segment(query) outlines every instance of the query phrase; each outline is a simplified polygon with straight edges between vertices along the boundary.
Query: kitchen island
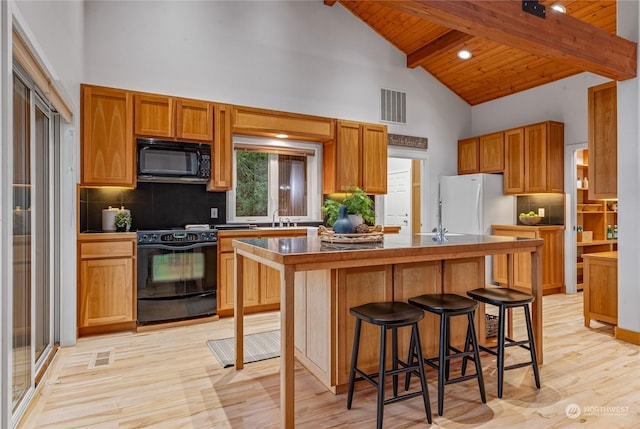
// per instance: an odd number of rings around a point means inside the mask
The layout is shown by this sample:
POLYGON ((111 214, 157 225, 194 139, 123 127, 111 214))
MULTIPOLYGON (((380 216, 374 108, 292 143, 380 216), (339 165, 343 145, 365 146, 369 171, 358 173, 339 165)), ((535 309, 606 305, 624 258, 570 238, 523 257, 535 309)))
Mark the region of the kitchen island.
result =
MULTIPOLYGON (((362 244, 335 244, 323 242, 320 238, 274 238, 234 240, 236 285, 234 302, 236 350, 236 371, 244 367, 243 322, 244 260, 256 261, 280 271, 281 363, 281 387, 280 396, 282 427, 294 428, 294 359, 296 358, 331 390, 337 393, 344 390, 350 357, 354 322, 349 315, 349 308, 365 302, 380 301, 406 301, 409 297, 425 293, 453 292, 463 294, 467 290, 484 286, 484 259, 486 255, 505 254, 510 260, 515 253, 531 253, 531 270, 532 292, 536 298, 532 306, 532 316, 539 363, 543 362, 542 322, 541 251, 544 240, 507 237, 467 235, 450 235, 447 241, 434 241, 432 236, 417 234, 409 237, 385 236, 383 242, 362 244)), ((420 328, 426 354, 431 355, 437 348, 436 322, 426 316, 420 328)), ((367 343, 368 350, 361 354, 363 365, 375 367, 377 344, 372 340, 367 343)), ((452 326, 453 342, 464 340, 463 326, 452 326)), ((363 331, 363 336, 376 337, 374 332, 363 331)), ((484 338, 481 318, 479 325, 480 338, 484 338)), ((509 284, 513 284, 513 272, 508 272, 509 284)), ((409 343, 404 336, 398 344, 409 343)))

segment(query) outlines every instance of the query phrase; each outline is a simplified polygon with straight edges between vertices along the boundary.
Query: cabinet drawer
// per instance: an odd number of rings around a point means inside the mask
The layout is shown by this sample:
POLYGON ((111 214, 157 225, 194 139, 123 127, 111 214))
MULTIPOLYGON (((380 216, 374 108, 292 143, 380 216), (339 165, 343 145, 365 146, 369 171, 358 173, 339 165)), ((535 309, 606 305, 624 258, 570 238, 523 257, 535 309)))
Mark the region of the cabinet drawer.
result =
POLYGON ((134 247, 135 245, 133 241, 115 241, 111 242, 107 241, 108 242, 88 242, 80 244, 80 258, 84 259, 112 257, 130 257, 134 255, 134 247))

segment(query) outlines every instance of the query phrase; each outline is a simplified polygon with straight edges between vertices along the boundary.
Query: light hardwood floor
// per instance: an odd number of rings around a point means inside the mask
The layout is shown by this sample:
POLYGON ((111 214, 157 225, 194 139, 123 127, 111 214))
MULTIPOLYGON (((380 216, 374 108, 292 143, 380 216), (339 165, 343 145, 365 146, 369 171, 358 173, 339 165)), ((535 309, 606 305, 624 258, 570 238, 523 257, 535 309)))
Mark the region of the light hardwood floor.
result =
MULTIPOLYGON (((126 333, 79 339, 77 346, 61 349, 46 376, 20 427, 25 428, 275 428, 279 426, 279 359, 249 364, 241 371, 221 367, 206 345, 206 340, 233 336, 232 318, 215 322, 134 334, 126 333)), ((499 427, 520 428, 634 428, 640 426, 640 347, 613 339, 613 328, 593 321, 591 330, 583 326, 582 293, 575 295, 552 295, 544 297, 544 317, 545 363, 541 368, 542 389, 536 391, 530 367, 506 371, 503 400, 496 397, 495 358, 483 353, 484 376, 487 393, 487 405, 481 405, 475 380, 446 386, 444 416, 437 416, 437 390, 435 370, 427 368, 434 427, 453 428, 499 427), (576 419, 567 417, 566 408, 574 403, 581 413, 576 419)), ((296 423, 299 428, 375 428, 376 397, 374 388, 365 383, 356 388, 352 410, 346 410, 346 394, 334 395, 327 391, 303 367, 296 368, 296 423)), ((414 428, 427 426, 420 397, 386 406, 384 412, 384 428, 414 428)), ((279 328, 278 312, 246 316, 245 334, 279 328)), ((521 321, 516 317, 516 334, 522 331, 521 321)))

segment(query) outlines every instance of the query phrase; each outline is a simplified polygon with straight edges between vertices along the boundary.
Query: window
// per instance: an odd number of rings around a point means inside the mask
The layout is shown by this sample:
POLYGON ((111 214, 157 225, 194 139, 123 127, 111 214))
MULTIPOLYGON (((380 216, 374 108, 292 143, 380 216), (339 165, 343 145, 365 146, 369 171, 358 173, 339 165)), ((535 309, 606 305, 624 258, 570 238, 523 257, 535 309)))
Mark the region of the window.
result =
POLYGON ((270 223, 275 219, 286 218, 293 222, 320 221, 321 179, 321 145, 317 144, 287 140, 283 141, 234 136, 234 190, 228 193, 228 210, 227 221, 232 222, 270 223))

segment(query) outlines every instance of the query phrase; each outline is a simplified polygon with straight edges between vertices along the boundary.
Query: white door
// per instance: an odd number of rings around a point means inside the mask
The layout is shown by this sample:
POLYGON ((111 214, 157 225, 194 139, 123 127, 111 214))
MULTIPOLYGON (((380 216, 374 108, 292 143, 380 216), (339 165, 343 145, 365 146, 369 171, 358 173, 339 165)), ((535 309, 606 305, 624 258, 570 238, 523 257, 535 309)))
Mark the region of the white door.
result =
POLYGON ((401 226, 400 235, 411 235, 411 170, 399 170, 388 173, 388 184, 384 207, 385 207, 385 218, 384 225, 397 225, 401 226))

